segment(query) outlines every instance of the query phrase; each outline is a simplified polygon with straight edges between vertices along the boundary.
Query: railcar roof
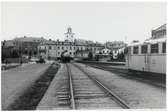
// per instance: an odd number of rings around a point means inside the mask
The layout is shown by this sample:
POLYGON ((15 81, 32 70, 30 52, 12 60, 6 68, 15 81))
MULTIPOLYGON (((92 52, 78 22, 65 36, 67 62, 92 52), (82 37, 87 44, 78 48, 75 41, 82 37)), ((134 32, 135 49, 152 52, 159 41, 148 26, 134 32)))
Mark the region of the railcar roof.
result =
POLYGON ((166 37, 162 38, 156 39, 150 39, 144 42, 147 43, 154 43, 165 42, 166 41, 166 37))
POLYGON ((166 42, 166 37, 162 38, 156 39, 150 39, 143 42, 138 42, 129 44, 128 46, 135 46, 147 44, 152 44, 162 42, 166 42))
POLYGON ((137 43, 132 43, 127 46, 133 46, 142 45, 144 43, 142 42, 135 42, 137 43))

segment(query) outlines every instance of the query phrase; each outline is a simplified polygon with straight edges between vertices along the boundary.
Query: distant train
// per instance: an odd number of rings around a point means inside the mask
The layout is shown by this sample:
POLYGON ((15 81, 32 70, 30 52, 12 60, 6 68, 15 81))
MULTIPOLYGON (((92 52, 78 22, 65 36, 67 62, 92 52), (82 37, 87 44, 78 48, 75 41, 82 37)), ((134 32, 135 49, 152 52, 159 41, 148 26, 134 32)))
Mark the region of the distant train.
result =
POLYGON ((134 43, 130 45, 126 48, 126 55, 125 53, 126 64, 127 68, 131 71, 141 71, 155 73, 166 74, 166 37, 164 38, 154 39, 150 39, 142 43, 134 43))
POLYGON ((70 62, 72 59, 72 58, 68 53, 66 49, 63 53, 62 51, 61 58, 61 62, 66 63, 70 62))

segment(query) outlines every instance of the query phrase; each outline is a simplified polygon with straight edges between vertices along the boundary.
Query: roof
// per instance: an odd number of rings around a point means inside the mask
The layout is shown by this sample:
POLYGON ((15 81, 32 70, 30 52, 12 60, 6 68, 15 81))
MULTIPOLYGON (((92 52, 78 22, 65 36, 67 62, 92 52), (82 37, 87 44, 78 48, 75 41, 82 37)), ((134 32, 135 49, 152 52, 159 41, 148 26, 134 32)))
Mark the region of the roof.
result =
POLYGON ((155 29, 154 31, 166 30, 166 24, 163 25, 155 29))
POLYGON ((164 38, 152 39, 150 39, 143 42, 146 43, 151 43, 152 45, 152 43, 165 42, 166 41, 166 37, 164 38))
POLYGON ((166 36, 165 38, 151 39, 146 40, 143 42, 132 43, 127 46, 134 46, 146 44, 152 44, 162 42, 166 42, 166 36))
POLYGON ((8 41, 3 41, 5 47, 11 47, 15 46, 14 41, 12 40, 6 40, 8 41))
POLYGON ((28 42, 38 42, 45 41, 47 40, 42 37, 38 38, 39 37, 29 37, 23 36, 25 37, 21 37, 17 38, 17 37, 13 40, 17 41, 28 42))
POLYGON ((51 45, 56 44, 55 41, 51 41, 47 40, 48 41, 41 42, 40 45, 51 45))
POLYGON ((134 46, 143 44, 143 42, 134 42, 136 43, 131 43, 127 45, 129 46, 134 46))

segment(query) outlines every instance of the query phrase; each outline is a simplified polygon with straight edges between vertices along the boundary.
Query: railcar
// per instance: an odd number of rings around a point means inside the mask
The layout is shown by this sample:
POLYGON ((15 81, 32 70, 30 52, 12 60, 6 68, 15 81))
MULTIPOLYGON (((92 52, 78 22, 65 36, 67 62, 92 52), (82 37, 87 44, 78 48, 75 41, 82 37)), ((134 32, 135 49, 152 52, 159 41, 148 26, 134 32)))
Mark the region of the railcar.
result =
POLYGON ((153 39, 148 40, 141 43, 134 43, 129 45, 126 50, 127 50, 125 56, 126 62, 126 66, 129 70, 130 71, 139 71, 155 73, 166 74, 166 36, 165 38, 153 39))
POLYGON ((71 58, 67 51, 64 51, 61 55, 61 62, 66 63, 70 62, 71 60, 71 58))

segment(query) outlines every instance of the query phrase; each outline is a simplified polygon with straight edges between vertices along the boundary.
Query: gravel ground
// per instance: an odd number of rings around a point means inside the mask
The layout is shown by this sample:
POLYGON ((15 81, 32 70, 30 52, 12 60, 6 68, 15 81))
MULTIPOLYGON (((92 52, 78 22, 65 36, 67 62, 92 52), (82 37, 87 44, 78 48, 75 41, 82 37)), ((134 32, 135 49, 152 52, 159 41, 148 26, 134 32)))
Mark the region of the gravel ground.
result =
POLYGON ((113 73, 106 71, 90 67, 85 67, 85 65, 81 64, 79 64, 91 72, 92 72, 91 74, 101 81, 106 85, 125 101, 126 101, 126 103, 130 105, 131 108, 135 108, 136 109, 141 108, 139 109, 148 108, 165 108, 166 94, 166 90, 163 88, 154 87, 154 86, 144 83, 138 81, 125 78, 122 77, 113 73))
POLYGON ((22 66, 5 71, 2 71, 1 74, 1 83, 2 105, 2 109, 4 109, 8 107, 9 105, 13 103, 15 99, 19 97, 24 91, 25 90, 42 74, 43 74, 46 69, 51 65, 49 64, 23 64, 22 66))

